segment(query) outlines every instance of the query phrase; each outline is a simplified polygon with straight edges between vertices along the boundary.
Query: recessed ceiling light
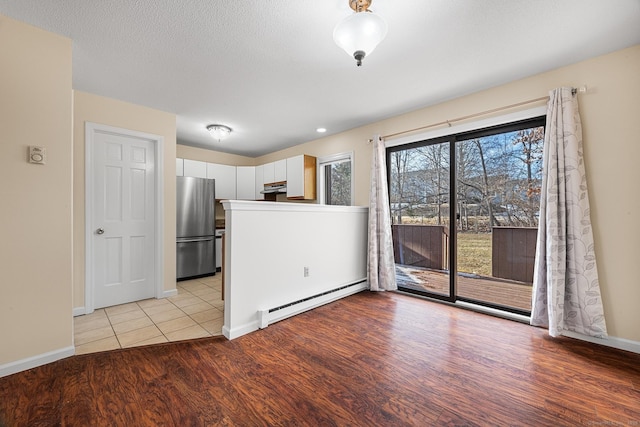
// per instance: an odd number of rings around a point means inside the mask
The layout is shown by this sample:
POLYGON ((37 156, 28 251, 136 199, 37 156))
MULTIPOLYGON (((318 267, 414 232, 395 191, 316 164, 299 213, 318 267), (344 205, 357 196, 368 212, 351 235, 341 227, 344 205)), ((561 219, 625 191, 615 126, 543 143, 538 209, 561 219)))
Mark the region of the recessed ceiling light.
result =
POLYGON ((321 128, 317 128, 316 131, 319 133, 324 133, 328 130, 325 128, 319 127, 321 128))

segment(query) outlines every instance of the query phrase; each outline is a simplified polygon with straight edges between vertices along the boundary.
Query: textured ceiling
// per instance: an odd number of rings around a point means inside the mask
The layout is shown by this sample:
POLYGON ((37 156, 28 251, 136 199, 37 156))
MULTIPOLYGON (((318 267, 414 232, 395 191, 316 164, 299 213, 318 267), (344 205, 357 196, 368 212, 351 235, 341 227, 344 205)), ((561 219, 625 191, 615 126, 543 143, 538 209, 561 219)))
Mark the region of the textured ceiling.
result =
POLYGON ((374 0, 371 8, 388 22, 388 35, 361 67, 332 41, 333 26, 349 13, 348 0, 297 1, 287 0, 0 0, 0 13, 73 39, 73 88, 177 114, 178 143, 251 156, 257 156, 319 138, 316 127, 327 127, 327 136, 396 115, 640 43, 640 0, 374 0), (204 126, 218 122, 234 128, 233 135, 220 143, 211 139, 204 126))

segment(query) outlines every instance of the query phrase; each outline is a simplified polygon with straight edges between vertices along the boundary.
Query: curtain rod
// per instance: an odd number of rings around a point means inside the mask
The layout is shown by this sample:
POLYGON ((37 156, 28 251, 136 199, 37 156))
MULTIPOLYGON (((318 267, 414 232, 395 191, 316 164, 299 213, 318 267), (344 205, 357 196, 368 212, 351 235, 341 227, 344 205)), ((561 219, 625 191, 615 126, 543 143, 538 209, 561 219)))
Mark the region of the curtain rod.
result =
MULTIPOLYGON (((384 139, 390 138, 401 135, 444 125, 451 127, 452 123, 466 120, 517 107, 549 100, 549 96, 532 99, 509 105, 488 110, 448 120, 443 121, 420 127, 398 132, 381 137, 384 139)), ((575 95, 578 93, 587 93, 587 86, 585 85, 578 88, 572 88, 572 94, 575 95)), ((369 138, 368 142, 372 142, 373 140, 369 138)))

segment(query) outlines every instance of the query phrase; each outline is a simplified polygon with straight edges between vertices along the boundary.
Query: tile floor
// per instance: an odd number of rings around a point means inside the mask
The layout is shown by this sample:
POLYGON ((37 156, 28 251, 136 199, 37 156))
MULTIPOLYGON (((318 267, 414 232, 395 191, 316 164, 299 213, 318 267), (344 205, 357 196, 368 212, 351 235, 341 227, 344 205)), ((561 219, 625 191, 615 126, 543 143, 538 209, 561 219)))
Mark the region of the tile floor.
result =
POLYGON ((221 298, 221 273, 214 276, 179 282, 177 284, 178 295, 163 299, 150 299, 96 310, 88 315, 74 317, 74 334, 76 354, 81 354, 158 343, 218 335, 222 333, 224 303, 221 298))

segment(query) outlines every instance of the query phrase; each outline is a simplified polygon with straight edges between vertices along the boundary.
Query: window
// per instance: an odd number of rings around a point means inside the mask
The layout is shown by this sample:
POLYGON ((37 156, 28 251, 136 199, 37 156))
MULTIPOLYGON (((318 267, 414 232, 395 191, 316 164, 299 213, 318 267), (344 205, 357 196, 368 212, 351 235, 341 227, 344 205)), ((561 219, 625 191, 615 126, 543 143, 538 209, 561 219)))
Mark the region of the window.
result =
POLYGON ((395 258, 399 289, 453 302, 464 301, 525 315, 530 314, 533 267, 537 231, 545 117, 539 117, 491 127, 461 132, 388 148, 387 159, 395 258))
POLYGON ((353 201, 353 157, 353 153, 343 153, 339 154, 318 158, 319 203, 329 205, 352 205, 353 201))

